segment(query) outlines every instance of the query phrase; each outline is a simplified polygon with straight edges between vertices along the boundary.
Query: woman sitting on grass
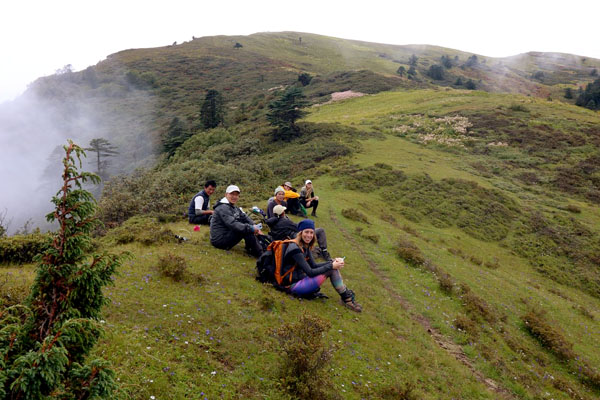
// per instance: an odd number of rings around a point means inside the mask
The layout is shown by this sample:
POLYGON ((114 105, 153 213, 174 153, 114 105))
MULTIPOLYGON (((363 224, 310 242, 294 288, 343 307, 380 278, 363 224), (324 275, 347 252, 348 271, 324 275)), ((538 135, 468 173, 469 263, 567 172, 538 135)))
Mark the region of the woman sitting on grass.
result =
POLYGON ((284 278, 282 285, 286 285, 291 293, 298 296, 304 296, 317 291, 326 279, 330 278, 333 287, 340 295, 342 303, 351 310, 358 312, 362 312, 362 306, 355 302, 355 297, 354 292, 347 288, 344 284, 339 270, 344 267, 344 260, 341 258, 336 258, 332 260, 317 264, 312 255, 311 250, 315 243, 315 228, 314 221, 308 219, 304 219, 298 225, 298 233, 294 241, 289 244, 285 252, 281 269, 281 274, 284 278))

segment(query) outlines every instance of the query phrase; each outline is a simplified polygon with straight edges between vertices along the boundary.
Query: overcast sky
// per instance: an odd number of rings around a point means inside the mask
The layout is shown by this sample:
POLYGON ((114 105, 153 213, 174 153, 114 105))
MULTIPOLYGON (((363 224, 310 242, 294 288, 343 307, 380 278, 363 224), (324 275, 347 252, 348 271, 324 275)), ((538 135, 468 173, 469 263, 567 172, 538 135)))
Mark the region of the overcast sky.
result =
POLYGON ((547 51, 571 53, 600 59, 600 44, 596 33, 600 0, 574 0, 563 2, 532 0, 475 1, 461 0, 395 1, 391 0, 345 1, 225 0, 174 0, 157 2, 152 0, 107 0, 95 2, 67 0, 9 0, 2 3, 0 19, 0 39, 2 59, 0 63, 0 102, 12 99, 24 91, 27 85, 39 77, 51 74, 66 64, 72 64, 77 71, 102 60, 111 53, 130 48, 156 47, 189 40, 194 36, 231 35, 245 35, 258 32, 295 31, 391 44, 432 44, 494 57, 508 56, 529 51, 547 51))

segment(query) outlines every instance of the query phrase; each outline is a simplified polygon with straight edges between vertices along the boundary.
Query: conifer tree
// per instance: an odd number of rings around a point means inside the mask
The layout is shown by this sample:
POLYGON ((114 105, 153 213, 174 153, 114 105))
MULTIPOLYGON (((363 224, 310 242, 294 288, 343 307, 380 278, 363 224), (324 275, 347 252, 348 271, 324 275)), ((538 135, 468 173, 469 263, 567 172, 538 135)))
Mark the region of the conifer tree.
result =
POLYGON ((124 257, 105 253, 88 255, 91 245, 90 231, 100 222, 94 217, 96 208, 93 196, 81 187, 86 180, 98 184, 99 176, 86 172, 78 172, 77 163, 81 168, 81 157, 85 155, 84 150, 70 141, 63 162, 62 187, 52 201, 57 208, 47 216, 47 221, 58 223, 58 229, 52 236, 52 242, 46 251, 36 257, 37 273, 29 296, 24 304, 11 307, 0 311, 0 399, 112 399, 116 386, 112 371, 105 360, 99 359, 89 360, 88 356, 103 331, 99 324, 101 307, 107 302, 101 289, 112 282, 111 277, 120 265, 124 257))
POLYGON ((167 157, 171 157, 175 152, 179 146, 180 146, 191 136, 190 132, 186 129, 184 124, 178 117, 174 117, 171 122, 169 127, 166 133, 162 138, 163 150, 167 155, 167 157))
POLYGON ((296 120, 306 115, 306 111, 301 109, 309 105, 301 89, 296 87, 290 87, 277 99, 268 104, 269 111, 267 114, 267 120, 274 126, 278 127, 277 138, 288 140, 294 136, 298 136, 299 132, 298 128, 295 124, 296 120))
POLYGON ((224 103, 222 95, 216 90, 212 89, 207 92, 201 108, 201 118, 202 124, 205 129, 212 129, 223 123, 224 119, 224 103))
POLYGON ((97 168, 96 173, 105 180, 108 176, 107 175, 108 162, 105 158, 111 157, 118 154, 117 147, 111 144, 107 139, 103 138, 95 138, 90 141, 88 148, 85 148, 85 150, 90 151, 96 153, 96 166, 97 168))
POLYGON ((573 95, 572 90, 571 88, 566 88, 565 91, 564 98, 569 99, 573 99, 573 95))

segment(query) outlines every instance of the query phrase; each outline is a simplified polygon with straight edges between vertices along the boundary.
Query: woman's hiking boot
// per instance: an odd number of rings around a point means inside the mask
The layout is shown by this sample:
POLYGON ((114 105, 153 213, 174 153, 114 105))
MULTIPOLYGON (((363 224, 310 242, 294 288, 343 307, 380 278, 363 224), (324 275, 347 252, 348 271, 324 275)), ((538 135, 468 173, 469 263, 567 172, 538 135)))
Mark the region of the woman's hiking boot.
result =
POLYGON ((332 261, 332 258, 330 254, 327 249, 320 249, 320 253, 324 260, 327 261, 332 261))
POLYGON ((362 306, 355 301, 355 295, 353 291, 349 289, 346 289, 346 291, 340 294, 342 304, 351 310, 357 312, 361 312, 362 310, 362 306))

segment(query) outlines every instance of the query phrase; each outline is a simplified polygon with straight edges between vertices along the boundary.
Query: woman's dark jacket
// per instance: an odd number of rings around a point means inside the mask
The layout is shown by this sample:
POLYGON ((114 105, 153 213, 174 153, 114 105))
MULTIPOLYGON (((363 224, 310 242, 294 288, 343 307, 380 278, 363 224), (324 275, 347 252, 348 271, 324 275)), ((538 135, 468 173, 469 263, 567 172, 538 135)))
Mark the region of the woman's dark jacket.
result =
POLYGON ((281 270, 281 274, 283 275, 296 264, 291 280, 286 276, 282 284, 284 286, 288 286, 301 280, 307 276, 312 277, 326 273, 333 269, 332 261, 328 261, 321 263, 316 263, 310 250, 308 249, 301 250, 295 243, 289 243, 285 253, 281 270))

